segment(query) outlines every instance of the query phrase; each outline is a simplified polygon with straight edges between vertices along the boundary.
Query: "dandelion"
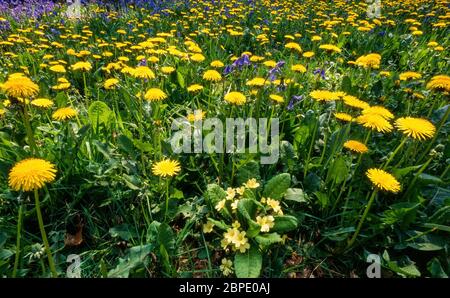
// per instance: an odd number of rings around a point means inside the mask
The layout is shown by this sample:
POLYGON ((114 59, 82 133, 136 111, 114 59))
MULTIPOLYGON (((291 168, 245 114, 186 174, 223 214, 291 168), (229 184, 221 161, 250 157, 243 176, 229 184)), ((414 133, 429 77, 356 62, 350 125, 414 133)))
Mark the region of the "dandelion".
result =
POLYGON ((342 50, 336 46, 334 45, 328 44, 324 44, 319 46, 319 49, 323 49, 330 52, 340 53, 342 50))
POLYGON ((9 186, 14 190, 30 191, 37 190, 43 187, 45 184, 53 182, 55 179, 57 170, 53 164, 45 160, 36 158, 29 158, 16 163, 9 173, 9 179, 8 177, 9 186))
POLYGON ((370 105, 366 102, 361 100, 354 96, 350 95, 345 95, 343 98, 343 100, 344 104, 349 106, 352 107, 360 109, 366 109, 370 107, 370 105))
POLYGON ((350 141, 346 141, 343 145, 343 147, 348 149, 354 152, 359 153, 366 153, 368 150, 367 146, 364 144, 358 141, 354 140, 348 140, 350 141))
POLYGON ((54 65, 49 68, 49 70, 54 72, 57 73, 66 73, 66 70, 64 66, 57 64, 59 65, 54 65))
POLYGON ((371 54, 360 56, 355 62, 355 63, 357 66, 361 66, 365 68, 370 68, 377 69, 380 67, 381 59, 381 55, 380 55, 376 53, 371 53, 371 54))
POLYGON ((52 114, 52 118, 55 120, 61 121, 73 118, 74 117, 77 115, 77 111, 74 109, 70 107, 63 107, 65 108, 60 108, 57 110, 52 114))
POLYGON ((407 117, 403 117, 395 120, 395 125, 400 131, 406 135, 415 139, 422 140, 428 139, 433 137, 435 133, 436 129, 434 125, 429 121, 425 119, 419 118, 407 117))
POLYGON ((306 67, 301 64, 296 64, 291 66, 291 70, 295 72, 304 73, 307 71, 306 67))
POLYGON ((345 113, 335 113, 334 115, 336 119, 346 122, 351 122, 353 121, 353 117, 349 114, 345 113))
POLYGON ((309 93, 309 95, 315 100, 320 101, 331 101, 338 100, 340 99, 340 95, 339 93, 325 90, 315 90, 309 93))
POLYGON ((86 61, 86 62, 81 61, 76 63, 71 66, 72 70, 76 71, 78 70, 85 71, 89 71, 93 68, 92 67, 91 63, 86 61))
POLYGON ((375 114, 381 116, 386 119, 393 119, 394 117, 394 115, 387 109, 381 106, 372 106, 362 110, 362 114, 375 114))
POLYGON ((115 78, 109 78, 111 79, 107 79, 104 83, 104 85, 103 85, 105 89, 112 89, 116 87, 119 83, 119 80, 115 78))
POLYGON ((432 79, 427 83, 426 88, 430 90, 434 90, 450 92, 450 77, 445 75, 439 75, 432 77, 432 79))
POLYGON ((146 80, 155 79, 155 77, 156 77, 154 73, 149 67, 145 66, 137 66, 136 68, 132 68, 130 71, 130 73, 134 78, 143 79, 148 79, 146 80))
POLYGON ((211 62, 210 65, 212 67, 216 68, 220 68, 224 66, 224 63, 219 60, 215 60, 211 62))
POLYGON ((188 85, 187 90, 188 92, 193 93, 203 90, 204 87, 202 85, 196 84, 194 84, 189 86, 188 85))
POLYGON ((261 87, 265 85, 267 83, 265 78, 260 77, 256 77, 246 82, 247 87, 248 86, 252 86, 261 87))
POLYGON ((169 177, 176 176, 181 170, 181 168, 179 162, 175 160, 165 159, 163 160, 155 163, 152 167, 152 171, 154 175, 162 177, 169 177))
POLYGON ((283 103, 284 101, 283 97, 279 95, 274 94, 270 94, 269 97, 269 98, 278 103, 283 103))
POLYGON ((246 102, 246 98, 245 95, 239 92, 233 91, 235 92, 231 92, 227 93, 224 97, 225 101, 229 102, 229 103, 238 105, 242 105, 246 102))
POLYGON ((285 45, 285 48, 290 49, 296 50, 297 52, 301 53, 302 51, 302 50, 301 46, 297 43, 294 42, 290 42, 285 45))
POLYGON ((161 72, 165 74, 169 74, 175 71, 175 68, 170 66, 163 66, 165 67, 161 67, 161 72))
POLYGON ((370 168, 372 169, 367 170, 366 175, 375 187, 382 190, 391 192, 396 193, 400 191, 400 184, 393 175, 381 169, 374 168, 370 168))
POLYGON ((38 94, 39 90, 39 86, 33 82, 29 78, 22 75, 11 75, 6 82, 1 85, 1 89, 3 89, 7 95, 12 97, 19 98, 27 98, 32 97, 38 94))
POLYGON ((54 103, 52 100, 44 98, 39 98, 31 101, 31 105, 42 108, 47 108, 51 107, 54 103))
POLYGON ((161 101, 167 98, 168 97, 166 93, 160 89, 158 88, 151 88, 145 93, 144 98, 149 101, 161 101))
POLYGON ((379 115, 375 114, 367 114, 357 117, 356 120, 357 122, 367 128, 370 128, 371 130, 375 130, 379 132, 388 132, 392 131, 393 127, 385 118, 379 115))
POLYGON ((208 81, 216 82, 221 80, 222 78, 222 77, 219 72, 218 72, 215 70, 207 70, 203 75, 203 79, 204 79, 208 81))
POLYGON ((402 81, 413 80, 422 78, 422 75, 420 73, 408 71, 409 72, 404 72, 399 75, 399 79, 402 81))

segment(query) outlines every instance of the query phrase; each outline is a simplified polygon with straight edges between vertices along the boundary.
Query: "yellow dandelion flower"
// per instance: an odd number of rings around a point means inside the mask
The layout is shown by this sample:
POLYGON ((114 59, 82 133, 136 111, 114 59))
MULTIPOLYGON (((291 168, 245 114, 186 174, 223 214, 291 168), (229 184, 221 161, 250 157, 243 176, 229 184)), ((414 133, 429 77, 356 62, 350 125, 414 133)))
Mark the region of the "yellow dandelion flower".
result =
POLYGON ((54 65, 49 68, 49 70, 57 73, 66 73, 66 71, 65 66, 57 64, 59 65, 54 65))
POLYGON ((308 51, 303 53, 303 57, 308 58, 310 58, 314 56, 315 54, 315 53, 311 51, 308 51))
POLYGON ((105 89, 112 89, 116 87, 119 83, 119 80, 115 78, 109 78, 111 79, 107 79, 104 83, 104 85, 103 85, 105 89))
POLYGON ((151 88, 145 93, 144 98, 149 101, 160 101, 165 99, 168 97, 166 93, 160 89, 158 88, 151 88))
POLYGON ((347 95, 343 97, 344 104, 345 104, 351 107, 362 109, 366 109, 370 107, 370 105, 366 102, 361 100, 354 96, 350 95, 347 95))
POLYGON ((242 105, 246 102, 246 98, 245 95, 239 92, 233 91, 235 92, 231 92, 227 93, 224 97, 225 101, 229 102, 229 103, 238 105, 242 105))
POLYGON ((450 92, 450 77, 445 75, 436 75, 438 76, 434 76, 426 86, 426 88, 430 90, 434 90, 450 92))
POLYGON ((90 62, 86 61, 87 62, 81 61, 76 63, 71 66, 72 70, 76 71, 77 70, 86 71, 90 71, 92 68, 92 66, 90 62))
POLYGON ((353 117, 349 114, 345 113, 335 113, 334 115, 336 119, 347 122, 349 122, 353 121, 353 117))
POLYGON ((301 64, 294 64, 296 65, 292 65, 291 68, 292 71, 301 73, 305 73, 307 70, 305 66, 301 64))
POLYGON ((216 82, 221 80, 222 78, 221 74, 215 70, 207 70, 203 75, 203 79, 208 80, 206 81, 211 81, 216 82))
POLYGON ((419 118, 407 117, 403 117, 395 120, 395 125, 400 131, 406 135, 415 139, 424 140, 433 137, 435 133, 436 129, 434 125, 429 121, 425 119, 419 118))
POLYGON ((175 68, 170 66, 163 66, 165 67, 161 67, 161 72, 165 74, 169 74, 175 71, 175 68))
POLYGON ((39 189, 43 187, 46 183, 50 183, 54 181, 56 176, 57 171, 54 165, 48 161, 42 159, 34 158, 29 158, 16 163, 9 173, 8 181, 9 185, 13 190, 18 191, 20 190, 25 191, 30 191, 39 189))
POLYGON ((224 63, 219 60, 215 60, 211 62, 210 65, 212 67, 216 68, 220 68, 224 66, 224 63))
POLYGON ((246 85, 249 86, 254 86, 261 87, 265 85, 267 83, 265 79, 261 77, 256 77, 246 82, 246 85))
POLYGON ((348 140, 350 141, 346 141, 343 146, 348 149, 355 152, 360 153, 366 153, 368 150, 367 146, 364 144, 358 141, 354 140, 348 140))
POLYGON ((187 91, 193 93, 203 90, 204 87, 202 85, 198 84, 194 84, 192 85, 191 85, 187 87, 187 91))
POLYGON ((381 106, 372 106, 362 110, 362 114, 376 114, 381 116, 385 118, 386 119, 393 119, 394 117, 394 115, 387 109, 381 106))
POLYGON ((367 128, 378 131, 379 132, 388 132, 392 131, 393 127, 385 118, 379 115, 375 114, 366 114, 360 116, 356 118, 357 122, 367 128))
POLYGON ((73 118, 74 117, 77 115, 77 111, 74 109, 70 107, 63 107, 65 108, 60 108, 53 113, 52 115, 52 119, 60 121, 73 118))
POLYGON ((320 101, 330 101, 339 100, 342 94, 338 92, 334 92, 326 90, 313 90, 315 91, 311 91, 309 95, 315 100, 320 101))
POLYGON ((301 46, 297 43, 294 42, 290 42, 285 45, 285 48, 295 50, 299 52, 300 54, 302 51, 302 50, 301 46))
POLYGON ((162 177, 165 177, 170 176, 168 177, 176 176, 181 170, 181 168, 179 162, 175 160, 165 159, 156 163, 152 166, 152 171, 154 175, 162 177))
POLYGON ((4 90, 7 95, 12 97, 19 98, 27 98, 32 97, 38 94, 39 90, 39 86, 33 82, 29 78, 22 75, 15 75, 9 77, 7 81, 1 85, 2 90, 4 90))
POLYGON ((377 188, 385 191, 389 191, 395 193, 399 192, 401 187, 400 184, 394 176, 387 172, 383 170, 375 168, 372 168, 367 170, 366 175, 372 183, 377 188))
POLYGON ((416 72, 408 71, 409 72, 404 72, 399 75, 399 79, 402 81, 413 80, 422 78, 422 76, 421 74, 416 72))
POLYGON ((283 97, 279 95, 274 94, 270 94, 269 97, 271 99, 278 103, 283 103, 284 101, 283 97))
POLYGON ((31 101, 31 105, 42 108, 48 108, 52 106, 54 104, 52 100, 44 98, 39 98, 31 101))
POLYGON ((129 71, 132 73, 130 73, 133 77, 141 79, 153 79, 155 78, 155 74, 154 73, 149 67, 145 66, 139 66, 135 68, 133 68, 129 71))

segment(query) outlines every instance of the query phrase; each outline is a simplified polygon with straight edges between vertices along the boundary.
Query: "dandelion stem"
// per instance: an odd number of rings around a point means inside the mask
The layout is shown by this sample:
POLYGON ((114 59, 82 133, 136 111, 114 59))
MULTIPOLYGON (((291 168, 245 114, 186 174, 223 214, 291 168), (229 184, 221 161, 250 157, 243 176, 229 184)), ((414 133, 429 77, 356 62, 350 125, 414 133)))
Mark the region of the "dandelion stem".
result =
POLYGON ((28 113, 27 105, 28 104, 24 103, 23 115, 24 123, 27 135, 28 141, 32 150, 32 153, 37 156, 38 154, 38 148, 36 144, 33 132, 31 126, 28 113))
POLYGON ((20 255, 21 239, 21 235, 23 216, 23 202, 21 202, 20 205, 18 213, 17 231, 16 242, 16 250, 14 266, 12 277, 15 278, 17 273, 19 262, 20 255))
POLYGON ((391 155, 383 166, 382 168, 383 170, 387 168, 387 166, 391 163, 393 159, 402 147, 403 147, 407 140, 407 137, 403 137, 402 141, 400 143, 391 155))
POLYGON ((53 258, 51 253, 49 244, 45 230, 42 215, 40 206, 38 190, 36 188, 34 191, 35 203, 36 211, 38 219, 38 222, 41 234, 45 249, 48 259, 50 269, 53 277, 57 277, 58 276, 53 258))
POLYGON ((359 234, 363 224, 375 199, 377 192, 376 188, 372 193, 372 194, 366 207, 363 214, 361 219, 353 236, 348 243, 347 248, 350 248, 354 243, 356 239, 359 234))

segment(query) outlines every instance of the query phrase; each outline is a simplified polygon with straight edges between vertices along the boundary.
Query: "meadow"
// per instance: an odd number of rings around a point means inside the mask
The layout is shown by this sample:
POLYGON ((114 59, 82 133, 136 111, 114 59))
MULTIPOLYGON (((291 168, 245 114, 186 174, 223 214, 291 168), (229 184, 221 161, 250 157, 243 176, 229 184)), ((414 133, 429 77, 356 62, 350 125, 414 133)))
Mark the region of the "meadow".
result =
POLYGON ((448 277, 450 270, 450 153, 449 142, 450 56, 450 3, 446 0, 382 0, 379 15, 366 1, 218 0, 182 1, 83 1, 80 10, 61 1, 0 1, 0 277, 287 277, 292 278, 367 277, 367 267, 375 260, 380 263, 382 278, 448 277), (256 139, 257 146, 243 151, 210 151, 204 142, 202 150, 173 150, 174 120, 182 120, 185 138, 206 137, 214 128, 202 126, 211 118, 224 125, 228 119, 258 119, 259 128, 275 131, 268 142, 250 126, 244 126, 245 145, 256 139), (269 153, 277 157, 270 162, 261 162, 269 153))

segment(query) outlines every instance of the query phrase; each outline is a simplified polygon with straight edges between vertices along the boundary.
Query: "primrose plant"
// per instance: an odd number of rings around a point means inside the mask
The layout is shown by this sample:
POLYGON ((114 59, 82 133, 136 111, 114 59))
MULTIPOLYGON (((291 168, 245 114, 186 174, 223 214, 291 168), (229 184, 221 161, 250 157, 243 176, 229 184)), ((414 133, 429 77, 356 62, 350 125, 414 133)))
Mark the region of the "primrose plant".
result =
MULTIPOLYGON (((286 214, 283 210, 283 199, 289 190, 291 179, 289 174, 283 173, 272 178, 263 186, 253 177, 238 187, 229 187, 225 189, 217 184, 209 184, 205 196, 206 202, 209 206, 210 211, 203 226, 203 233, 210 234, 206 237, 215 237, 225 254, 234 255, 234 269, 237 277, 259 277, 262 267, 262 256, 277 246, 283 245, 287 237, 285 233, 297 229, 298 221, 296 217, 286 214)), ((229 275, 233 271, 231 267, 223 270, 224 275, 229 275)), ((229 263, 230 267, 231 263, 228 259, 224 258, 222 264, 229 263)))

